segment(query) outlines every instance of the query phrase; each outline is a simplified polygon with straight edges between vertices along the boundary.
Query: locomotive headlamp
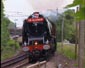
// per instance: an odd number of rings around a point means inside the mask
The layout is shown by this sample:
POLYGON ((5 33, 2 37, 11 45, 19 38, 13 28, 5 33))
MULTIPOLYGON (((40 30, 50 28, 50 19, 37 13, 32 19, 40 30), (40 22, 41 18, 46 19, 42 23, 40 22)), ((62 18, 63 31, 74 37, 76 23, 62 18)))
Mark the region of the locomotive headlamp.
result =
POLYGON ((50 47, 49 45, 43 45, 43 49, 47 50, 51 48, 50 47))
POLYGON ((39 43, 37 42, 33 43, 36 45, 39 43))
POLYGON ((23 51, 28 51, 30 49, 27 47, 23 47, 23 49, 22 47, 23 51))

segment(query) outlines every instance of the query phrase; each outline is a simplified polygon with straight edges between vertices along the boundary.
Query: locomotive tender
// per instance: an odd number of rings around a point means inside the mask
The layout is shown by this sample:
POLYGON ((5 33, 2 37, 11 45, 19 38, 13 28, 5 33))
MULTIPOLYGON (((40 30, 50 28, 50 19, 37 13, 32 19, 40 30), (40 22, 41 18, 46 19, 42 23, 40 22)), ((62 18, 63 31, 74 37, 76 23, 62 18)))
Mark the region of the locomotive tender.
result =
POLYGON ((47 58, 51 55, 49 54, 54 54, 54 53, 56 50, 56 25, 50 21, 50 20, 46 18, 41 14, 38 12, 34 12, 33 14, 28 17, 28 18, 24 20, 22 34, 22 40, 23 46, 22 47, 23 51, 24 51, 28 54, 29 58, 34 59, 34 58, 39 59, 37 58, 43 57, 47 58))

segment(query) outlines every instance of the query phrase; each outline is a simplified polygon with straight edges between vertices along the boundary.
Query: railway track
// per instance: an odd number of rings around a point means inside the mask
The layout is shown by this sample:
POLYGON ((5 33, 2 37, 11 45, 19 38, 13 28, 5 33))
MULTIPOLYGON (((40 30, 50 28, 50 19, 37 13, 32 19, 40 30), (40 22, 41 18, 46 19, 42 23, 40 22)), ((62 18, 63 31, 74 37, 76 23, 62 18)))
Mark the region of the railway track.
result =
MULTIPOLYGON (((6 67, 10 68, 8 67, 12 66, 17 63, 23 60, 28 59, 25 53, 20 55, 19 55, 13 58, 3 62, 1 62, 1 68, 8 68, 6 67)), ((16 68, 22 66, 24 64, 20 63, 22 64, 14 68, 16 68)), ((27 63, 27 62, 26 61, 26 63, 27 63)))

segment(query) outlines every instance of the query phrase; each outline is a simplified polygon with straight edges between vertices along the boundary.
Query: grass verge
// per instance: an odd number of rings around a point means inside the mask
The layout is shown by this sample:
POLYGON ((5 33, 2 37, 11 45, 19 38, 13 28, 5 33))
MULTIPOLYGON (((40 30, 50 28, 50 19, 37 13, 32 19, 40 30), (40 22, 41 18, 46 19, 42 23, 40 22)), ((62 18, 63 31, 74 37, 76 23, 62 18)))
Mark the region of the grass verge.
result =
POLYGON ((64 55, 70 59, 75 59, 75 44, 63 44, 63 49, 62 51, 62 47, 61 43, 58 43, 57 46, 57 50, 59 53, 63 53, 63 55, 64 55))

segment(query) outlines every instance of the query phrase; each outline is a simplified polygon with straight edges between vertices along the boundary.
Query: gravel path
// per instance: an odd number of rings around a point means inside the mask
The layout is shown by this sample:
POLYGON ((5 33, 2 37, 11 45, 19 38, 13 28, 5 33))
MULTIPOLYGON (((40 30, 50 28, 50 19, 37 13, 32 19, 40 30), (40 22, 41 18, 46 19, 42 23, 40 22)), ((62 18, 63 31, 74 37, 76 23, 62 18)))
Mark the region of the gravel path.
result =
MULTIPOLYGON (((55 56, 52 57, 46 64, 46 68, 58 68, 59 64, 61 67, 59 68, 79 68, 76 66, 77 62, 77 61, 69 59, 63 55, 59 54, 56 53, 55 56)), ((44 64, 42 67, 41 65, 41 68, 45 68, 44 64)))

